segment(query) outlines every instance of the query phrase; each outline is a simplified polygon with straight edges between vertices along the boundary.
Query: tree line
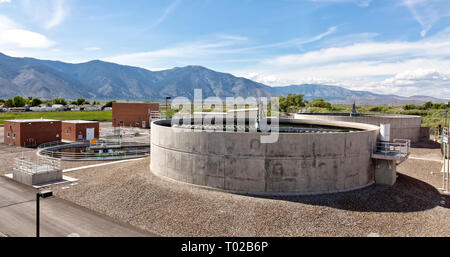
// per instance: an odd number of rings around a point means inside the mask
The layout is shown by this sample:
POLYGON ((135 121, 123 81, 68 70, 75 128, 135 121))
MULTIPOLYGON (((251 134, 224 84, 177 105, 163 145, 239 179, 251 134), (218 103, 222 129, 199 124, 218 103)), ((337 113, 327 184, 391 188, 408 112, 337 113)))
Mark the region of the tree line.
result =
MULTIPOLYGON (((3 108, 25 107, 27 105, 31 107, 36 107, 44 104, 48 106, 57 105, 61 105, 65 106, 69 104, 79 106, 92 104, 86 100, 81 98, 74 101, 67 101, 63 98, 56 98, 52 100, 42 100, 38 98, 28 97, 29 98, 24 98, 20 96, 16 96, 10 99, 0 99, 0 104, 3 104, 3 108)), ((94 105, 100 105, 100 102, 94 101, 91 103, 94 105)), ((112 106, 112 102, 116 102, 114 100, 106 103, 108 105, 112 106)))
POLYGON ((431 102, 426 102, 426 103, 422 105, 418 105, 410 104, 404 105, 401 107, 405 110, 433 110, 431 109, 440 110, 445 109, 446 105, 445 103, 437 103, 435 104, 431 102))
POLYGON ((285 112, 297 112, 300 108, 309 107, 314 107, 330 109, 332 108, 332 103, 328 102, 323 99, 315 99, 311 101, 304 99, 304 95, 300 94, 289 94, 288 96, 279 98, 279 107, 280 111, 285 112))

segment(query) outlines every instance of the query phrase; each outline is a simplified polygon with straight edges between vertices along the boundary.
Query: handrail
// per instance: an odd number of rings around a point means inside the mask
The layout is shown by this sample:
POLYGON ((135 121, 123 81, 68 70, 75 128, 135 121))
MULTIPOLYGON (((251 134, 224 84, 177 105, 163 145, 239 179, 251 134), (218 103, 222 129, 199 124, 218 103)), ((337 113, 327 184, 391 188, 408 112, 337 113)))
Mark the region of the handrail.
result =
POLYGON ((377 140, 376 147, 374 150, 374 154, 391 155, 401 155, 407 157, 410 153, 411 146, 411 142, 410 140, 400 139, 395 139, 394 142, 390 142, 378 141, 377 140))
POLYGON ((52 156, 50 157, 54 158, 58 158, 64 160, 80 160, 85 159, 102 160, 115 159, 119 158, 123 159, 128 158, 133 158, 144 157, 149 156, 150 153, 146 151, 126 152, 101 153, 75 153, 59 152, 43 151, 39 153, 42 155, 52 156))
MULTIPOLYGON (((87 153, 79 152, 81 153, 68 152, 60 151, 65 148, 60 148, 57 146, 62 144, 51 143, 47 144, 45 148, 41 148, 38 153, 42 156, 47 156, 51 158, 56 158, 59 160, 81 160, 85 159, 98 160, 107 160, 121 158, 121 159, 130 158, 136 158, 149 156, 150 152, 149 144, 138 142, 121 142, 101 140, 96 144, 92 144, 88 141, 79 141, 74 144, 80 146, 80 144, 84 144, 84 147, 95 148, 129 147, 148 147, 148 149, 139 150, 117 151, 113 151, 97 153, 87 153)), ((71 144, 65 144, 70 148, 71 144)))
POLYGON ((38 145, 38 147, 36 148, 40 149, 47 148, 53 146, 62 145, 67 143, 60 141, 53 141, 55 142, 50 142, 38 145))
POLYGON ((12 168, 16 171, 23 172, 29 174, 36 174, 45 173, 50 171, 57 170, 61 169, 61 161, 57 159, 49 158, 50 157, 41 156, 41 157, 36 160, 38 161, 32 162, 31 160, 27 160, 23 158, 15 158, 14 161, 14 168, 12 168))

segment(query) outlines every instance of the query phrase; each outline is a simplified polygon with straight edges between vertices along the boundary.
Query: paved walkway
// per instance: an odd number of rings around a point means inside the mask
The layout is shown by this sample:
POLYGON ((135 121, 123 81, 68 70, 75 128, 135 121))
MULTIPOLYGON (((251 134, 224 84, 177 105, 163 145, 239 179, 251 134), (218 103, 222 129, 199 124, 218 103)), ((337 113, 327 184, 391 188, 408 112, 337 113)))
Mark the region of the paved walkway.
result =
MULTIPOLYGON (((121 223, 106 216, 92 211, 56 197, 41 200, 41 208, 40 216, 41 226, 40 233, 42 237, 63 237, 70 236, 93 237, 130 237, 157 236, 126 224, 121 223)), ((35 199, 36 191, 32 188, 20 184, 0 176, 0 231, 10 237, 34 237, 36 225, 35 220, 36 213, 35 209, 36 205, 35 199)))

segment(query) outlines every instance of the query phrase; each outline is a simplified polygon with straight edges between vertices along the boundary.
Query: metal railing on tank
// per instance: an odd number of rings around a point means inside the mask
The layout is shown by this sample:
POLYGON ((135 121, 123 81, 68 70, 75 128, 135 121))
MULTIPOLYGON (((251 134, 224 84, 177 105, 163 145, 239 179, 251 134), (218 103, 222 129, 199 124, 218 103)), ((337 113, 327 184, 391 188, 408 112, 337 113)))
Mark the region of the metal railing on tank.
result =
POLYGON ((97 140, 96 144, 88 141, 78 141, 70 144, 66 143, 61 143, 59 144, 55 142, 51 143, 43 144, 38 152, 40 156, 47 156, 51 158, 56 158, 64 161, 87 160, 113 160, 137 158, 149 156, 150 152, 149 144, 137 142, 121 142, 102 140, 97 140), (69 151, 74 149, 74 152, 69 151), (132 148, 130 149, 123 149, 125 148, 132 148))
POLYGON ((402 139, 395 139, 394 142, 390 142, 378 141, 377 140, 376 147, 374 154, 391 155, 401 155, 405 157, 407 157, 410 153, 411 146, 411 142, 410 140, 402 139))
POLYGON ((89 153, 85 152, 77 153, 64 152, 42 151, 41 154, 46 155, 51 157, 60 159, 64 161, 73 160, 113 160, 122 159, 139 158, 149 156, 149 151, 135 151, 129 152, 131 151, 125 152, 117 151, 109 152, 89 153))
POLYGON ((66 143, 61 141, 53 141, 55 142, 50 142, 42 144, 38 146, 38 149, 42 149, 54 146, 64 145, 68 143, 66 143))
POLYGON ((398 165, 402 163, 408 159, 411 151, 411 141, 403 139, 396 139, 392 142, 382 141, 377 141, 376 145, 372 154, 372 158, 377 159, 392 160, 396 160, 398 165))

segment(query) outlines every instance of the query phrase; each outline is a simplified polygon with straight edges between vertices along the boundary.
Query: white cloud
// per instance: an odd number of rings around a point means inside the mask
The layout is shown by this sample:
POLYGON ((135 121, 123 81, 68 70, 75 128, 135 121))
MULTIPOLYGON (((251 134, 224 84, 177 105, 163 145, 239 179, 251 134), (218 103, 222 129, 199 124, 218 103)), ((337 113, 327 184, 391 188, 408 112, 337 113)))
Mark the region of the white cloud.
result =
POLYGON ((121 55, 104 58, 105 61, 116 62, 122 64, 138 66, 153 70, 158 70, 175 66, 180 66, 203 63, 202 65, 208 65, 204 63, 220 62, 222 63, 229 62, 237 63, 242 62, 256 62, 260 60, 262 54, 270 48, 286 48, 301 47, 301 45, 319 41, 336 31, 338 27, 330 27, 327 31, 309 38, 298 38, 285 41, 268 44, 252 46, 247 46, 249 40, 245 37, 236 35, 222 34, 217 34, 210 36, 206 39, 193 42, 185 42, 164 48, 145 52, 129 53, 121 55), (244 55, 253 55, 246 59, 244 55))
POLYGON ((68 0, 42 0, 38 1, 30 0, 21 0, 22 7, 26 14, 35 22, 41 24, 44 28, 49 29, 56 27, 65 21, 69 14, 69 7, 68 0))
POLYGON ((374 41, 377 34, 373 33, 365 33, 348 35, 348 40, 339 40, 347 37, 342 35, 325 41, 325 37, 332 34, 336 28, 332 27, 327 31, 311 38, 289 40, 270 44, 251 46, 253 41, 237 36, 217 36, 214 40, 182 43, 165 48, 151 51, 125 54, 104 59, 108 61, 147 68, 151 70, 158 70, 194 64, 201 65, 221 71, 227 72, 273 86, 309 83, 337 85, 356 90, 365 90, 388 94, 415 95, 425 91, 427 95, 450 98, 448 75, 444 71, 450 70, 450 28, 437 33, 433 36, 416 41, 374 41), (296 54, 275 54, 268 48, 290 50, 303 42, 316 42, 315 46, 321 45, 323 49, 311 50, 296 54), (340 41, 342 45, 333 43, 333 39, 340 41), (434 86, 441 90, 433 90, 434 86))
POLYGON ((10 0, 0 0, 0 3, 9 3, 12 1, 10 0))
POLYGON ((174 0, 164 11, 162 14, 151 27, 156 27, 165 21, 176 9, 181 2, 181 0, 174 0))
POLYGON ((387 79, 379 83, 379 87, 387 89, 392 88, 397 89, 397 92, 406 91, 410 95, 428 95, 435 96, 441 98, 450 96, 450 88, 449 84, 450 80, 450 74, 446 74, 442 72, 435 69, 418 69, 414 70, 410 70, 402 72, 397 74, 393 77, 387 79))
POLYGON ((364 42, 337 47, 330 47, 298 54, 277 55, 271 58, 264 58, 257 63, 242 69, 230 71, 234 74, 275 86, 279 86, 291 84, 316 83, 321 84, 338 85, 357 90, 367 90, 381 93, 398 94, 407 96, 421 94, 444 98, 450 98, 450 74, 446 73, 450 68, 450 37, 449 28, 434 36, 414 42, 401 41, 389 42, 364 42))
POLYGON ((89 51, 98 51, 102 49, 98 47, 87 47, 82 50, 89 51))
POLYGON ((3 51, 7 50, 11 50, 19 48, 48 48, 55 44, 45 36, 41 34, 28 30, 17 24, 6 16, 0 15, 0 45, 3 49, 3 51))
POLYGON ((303 45, 319 41, 328 36, 336 32, 337 28, 338 27, 334 26, 329 28, 326 32, 320 34, 309 38, 299 38, 288 40, 283 42, 279 42, 270 44, 261 45, 240 49, 244 51, 271 48, 279 48, 296 47, 300 48, 303 45))
POLYGON ((68 11, 64 0, 53 0, 52 3, 52 9, 51 9, 53 14, 49 20, 45 23, 46 28, 52 28, 59 25, 60 24, 64 21, 68 13, 68 11))
POLYGON ((422 27, 421 36, 425 37, 430 29, 438 22, 442 19, 450 16, 450 1, 446 0, 403 0, 403 5, 407 6, 414 18, 422 27))

